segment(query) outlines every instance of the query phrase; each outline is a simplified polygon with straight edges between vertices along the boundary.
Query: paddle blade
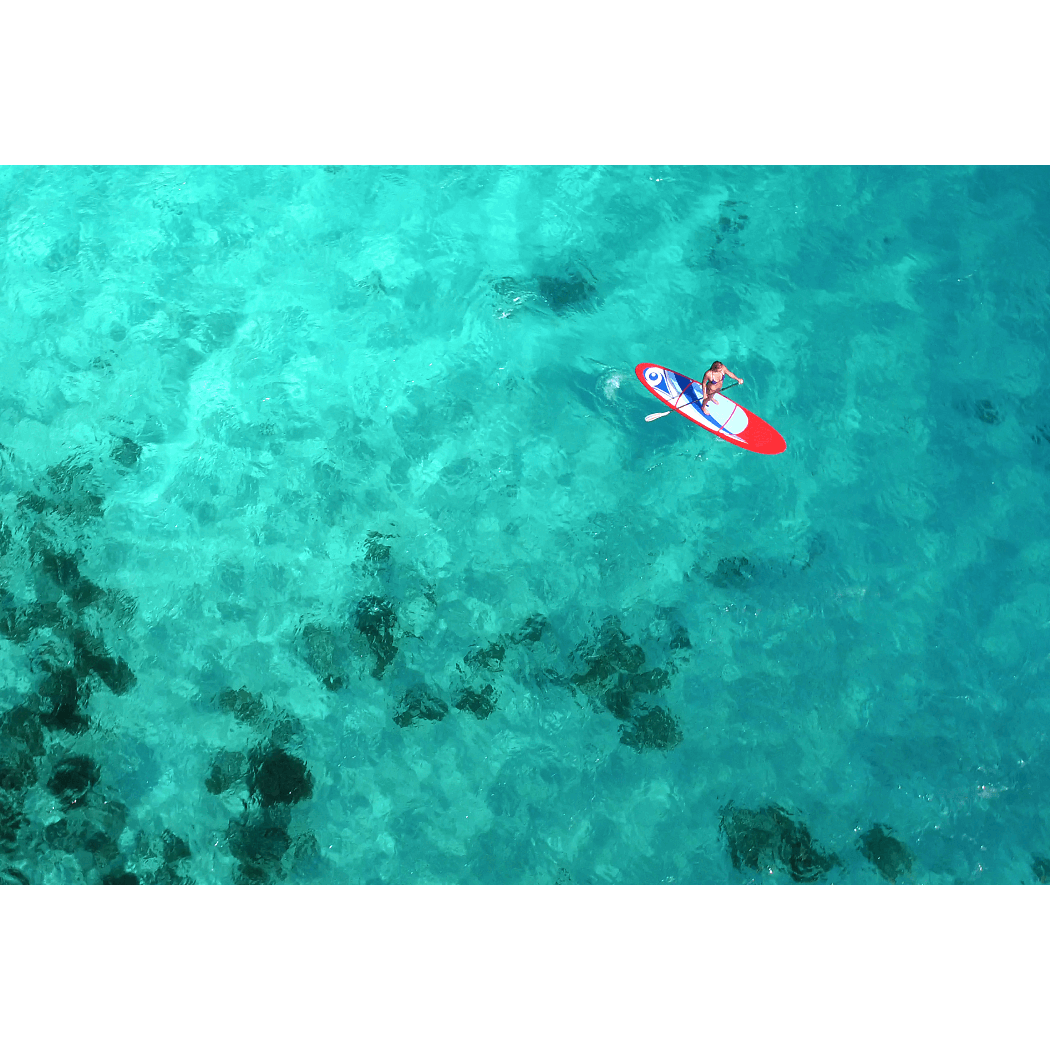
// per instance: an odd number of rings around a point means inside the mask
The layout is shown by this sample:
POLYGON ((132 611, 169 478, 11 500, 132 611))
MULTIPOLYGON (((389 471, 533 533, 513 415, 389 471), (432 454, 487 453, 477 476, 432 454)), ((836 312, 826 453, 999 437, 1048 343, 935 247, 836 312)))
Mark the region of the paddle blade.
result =
POLYGON ((650 414, 645 417, 645 422, 650 422, 662 417, 670 414, 669 410, 664 412, 659 412, 650 414))

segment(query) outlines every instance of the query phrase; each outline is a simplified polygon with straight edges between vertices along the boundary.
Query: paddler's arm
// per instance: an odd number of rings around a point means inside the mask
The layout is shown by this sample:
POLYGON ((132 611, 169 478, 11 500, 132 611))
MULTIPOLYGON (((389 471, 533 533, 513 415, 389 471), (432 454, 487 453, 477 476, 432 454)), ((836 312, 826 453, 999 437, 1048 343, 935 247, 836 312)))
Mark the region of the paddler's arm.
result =
POLYGON ((736 380, 739 385, 744 385, 744 380, 737 376, 733 373, 723 366, 725 373, 735 380, 736 380))

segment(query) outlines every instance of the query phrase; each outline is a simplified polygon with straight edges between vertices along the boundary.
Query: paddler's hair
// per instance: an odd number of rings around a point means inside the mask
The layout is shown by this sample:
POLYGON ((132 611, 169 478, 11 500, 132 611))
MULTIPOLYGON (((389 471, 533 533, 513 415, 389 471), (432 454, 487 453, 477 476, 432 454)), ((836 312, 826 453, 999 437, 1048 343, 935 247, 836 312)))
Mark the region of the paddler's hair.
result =
POLYGON ((710 370, 724 370, 725 368, 722 362, 717 360, 713 362, 710 370))

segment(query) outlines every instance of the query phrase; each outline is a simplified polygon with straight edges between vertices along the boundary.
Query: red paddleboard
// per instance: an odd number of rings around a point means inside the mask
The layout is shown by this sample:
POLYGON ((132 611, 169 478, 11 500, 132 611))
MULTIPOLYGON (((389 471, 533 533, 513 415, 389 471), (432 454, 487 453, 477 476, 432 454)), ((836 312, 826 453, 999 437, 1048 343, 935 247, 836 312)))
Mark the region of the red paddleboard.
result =
POLYGON ((709 403, 706 411, 700 410, 703 399, 701 383, 675 371, 653 363, 640 363, 635 368, 637 377, 649 391, 671 409, 734 445, 760 454, 773 455, 783 452, 787 446, 784 438, 771 426, 759 417, 722 394, 716 394, 709 403))

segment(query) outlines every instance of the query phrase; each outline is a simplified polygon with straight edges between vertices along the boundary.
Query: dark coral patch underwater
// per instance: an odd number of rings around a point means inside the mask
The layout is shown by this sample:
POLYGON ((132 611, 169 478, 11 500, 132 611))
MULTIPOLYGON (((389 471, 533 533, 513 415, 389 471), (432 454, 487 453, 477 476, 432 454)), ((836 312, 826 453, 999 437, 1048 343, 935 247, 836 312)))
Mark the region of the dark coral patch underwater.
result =
POLYGON ((745 869, 771 874, 777 870, 786 872, 793 881, 801 883, 817 882, 840 863, 834 854, 825 854, 817 845, 804 824, 791 818, 785 810, 774 804, 754 810, 738 807, 729 801, 722 809, 719 828, 725 839, 733 866, 739 871, 745 869))
POLYGON ((913 858, 911 853, 904 844, 890 834, 890 829, 883 824, 876 824, 861 836, 858 848, 865 858, 872 863, 887 882, 893 883, 911 873, 913 858))

